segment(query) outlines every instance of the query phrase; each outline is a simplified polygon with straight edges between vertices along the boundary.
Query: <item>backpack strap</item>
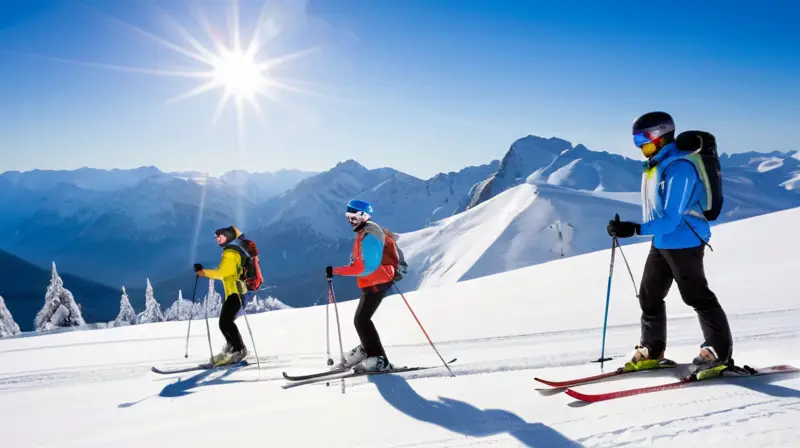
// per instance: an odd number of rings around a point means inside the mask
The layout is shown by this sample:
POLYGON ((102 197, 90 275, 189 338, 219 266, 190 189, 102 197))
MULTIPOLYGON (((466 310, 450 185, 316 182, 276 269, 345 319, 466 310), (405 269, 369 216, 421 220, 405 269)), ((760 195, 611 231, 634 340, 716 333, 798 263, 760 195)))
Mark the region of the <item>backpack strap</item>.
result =
MULTIPOLYGON (((708 190, 708 185, 702 177, 703 173, 700 172, 694 162, 686 157, 700 153, 700 148, 686 156, 682 157, 678 157, 671 161, 670 164, 682 161, 688 163, 694 170, 698 177, 699 183, 703 185, 704 189, 708 190)), ((713 247, 698 234, 691 224, 687 221, 685 217, 682 217, 682 220, 690 230, 698 239, 701 243, 702 246, 708 246, 713 252, 713 247)), ((700 219, 707 220, 704 214, 695 210, 694 205, 701 205, 699 204, 693 204, 687 213, 700 219)), ((695 186, 690 197, 694 195, 694 191, 697 187, 697 183, 695 186)), ((665 172, 669 168, 665 167, 665 172)), ((705 194, 710 195, 708 191, 705 194)))
POLYGON ((242 255, 247 258, 252 258, 252 257, 249 253, 242 245, 238 239, 230 242, 225 245, 226 249, 230 247, 235 249, 239 251, 241 255, 242 255))

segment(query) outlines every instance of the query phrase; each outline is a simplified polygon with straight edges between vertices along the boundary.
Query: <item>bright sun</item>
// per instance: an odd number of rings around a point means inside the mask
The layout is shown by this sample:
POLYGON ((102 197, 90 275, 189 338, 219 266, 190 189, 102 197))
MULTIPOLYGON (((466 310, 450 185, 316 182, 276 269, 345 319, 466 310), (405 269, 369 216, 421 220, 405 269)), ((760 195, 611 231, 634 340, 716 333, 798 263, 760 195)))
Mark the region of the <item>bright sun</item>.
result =
POLYGON ((174 43, 143 29, 114 18, 108 19, 149 38, 164 47, 202 64, 202 69, 187 71, 176 71, 125 66, 52 58, 59 61, 95 67, 161 76, 177 77, 202 80, 200 85, 167 101, 171 103, 189 98, 214 89, 222 90, 212 121, 212 127, 216 124, 229 101, 233 100, 237 117, 240 142, 244 140, 244 114, 245 102, 252 106, 261 119, 265 119, 259 99, 264 98, 279 105, 278 90, 313 93, 290 84, 290 80, 277 76, 277 71, 291 61, 315 51, 316 47, 276 57, 267 58, 261 55, 268 40, 275 38, 275 17, 268 16, 263 9, 249 42, 243 42, 240 33, 238 2, 234 0, 228 38, 224 38, 211 24, 202 9, 198 10, 198 21, 206 33, 212 45, 205 45, 182 26, 168 16, 164 18, 170 23, 172 30, 183 38, 185 45, 174 43))
POLYGON ((254 99, 256 93, 263 93, 262 91, 265 87, 263 68, 256 63, 253 58, 240 51, 236 52, 227 52, 211 60, 211 64, 213 68, 212 74, 212 83, 224 87, 226 96, 232 96, 238 99, 246 99, 250 101, 254 99))

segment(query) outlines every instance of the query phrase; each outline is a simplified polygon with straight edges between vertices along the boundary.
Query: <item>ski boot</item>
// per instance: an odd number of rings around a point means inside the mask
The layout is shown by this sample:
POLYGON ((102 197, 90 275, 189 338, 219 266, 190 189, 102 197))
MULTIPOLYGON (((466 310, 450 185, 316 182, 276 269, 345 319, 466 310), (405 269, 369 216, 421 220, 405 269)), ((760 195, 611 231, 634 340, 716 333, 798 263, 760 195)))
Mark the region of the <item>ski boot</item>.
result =
POLYGON ((247 351, 246 347, 242 347, 242 349, 238 351, 235 351, 231 353, 230 364, 234 364, 240 362, 245 359, 248 354, 248 349, 247 351))
POLYGON ((237 363, 245 359, 249 351, 244 346, 241 350, 235 351, 233 349, 230 345, 226 343, 224 347, 222 352, 216 355, 212 359, 212 366, 217 367, 237 363))
POLYGON ((354 366, 353 370, 357 372, 379 372, 392 370, 395 367, 389 362, 387 357, 382 355, 371 357, 364 360, 360 363, 354 366))
POLYGON ((228 364, 231 356, 232 351, 232 347, 227 343, 226 343, 223 348, 221 352, 213 356, 211 360, 212 366, 218 366, 228 364))
POLYGON ((621 368, 623 372, 630 372, 644 370, 648 370, 666 367, 671 367, 677 365, 674 361, 664 358, 663 352, 654 358, 650 358, 650 352, 649 347, 637 345, 635 347, 630 360, 621 368))
POLYGON ((345 354, 344 361, 337 364, 333 367, 334 370, 341 369, 348 369, 353 368, 360 363, 366 359, 366 353, 362 346, 363 345, 358 345, 345 354))
POLYGON ((689 367, 689 376, 693 377, 699 380, 720 376, 724 370, 728 369, 732 364, 732 360, 729 362, 723 362, 717 355, 713 347, 708 346, 702 348, 698 356, 693 359, 692 363, 689 367))

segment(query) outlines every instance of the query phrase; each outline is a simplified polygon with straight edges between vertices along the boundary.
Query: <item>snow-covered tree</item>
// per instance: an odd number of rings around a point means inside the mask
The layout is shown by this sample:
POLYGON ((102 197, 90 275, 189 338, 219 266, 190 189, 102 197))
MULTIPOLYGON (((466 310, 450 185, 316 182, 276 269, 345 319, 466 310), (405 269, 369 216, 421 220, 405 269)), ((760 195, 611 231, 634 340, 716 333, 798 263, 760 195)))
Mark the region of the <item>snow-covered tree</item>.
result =
POLYGON ((153 289, 148 277, 147 281, 146 294, 146 309, 137 316, 137 323, 140 324, 159 322, 164 322, 164 316, 162 312, 160 304, 155 300, 153 289))
POLYGON ((61 327, 80 326, 87 325, 71 292, 63 286, 63 281, 57 273, 55 262, 53 262, 52 269, 51 280, 46 292, 44 306, 37 314, 34 320, 34 327, 36 331, 46 331, 61 327))
POLYGON ((15 335, 20 333, 20 327, 16 323, 6 305, 2 296, 0 296, 0 337, 15 335))
POLYGON ((189 320, 199 315, 198 312, 202 304, 192 302, 183 298, 181 289, 179 291, 179 297, 167 310, 164 314, 165 320, 170 321, 189 320))
POLYGON ((245 311, 249 314, 261 313, 262 312, 292 308, 279 300, 270 296, 262 299, 254 295, 245 305, 245 311))
POLYGON ((117 318, 108 325, 111 327, 118 327, 136 324, 137 316, 134 309, 131 304, 125 288, 123 285, 120 303, 120 310, 117 318))
MULTIPOLYGON (((205 298, 205 306, 207 306, 208 312, 208 317, 219 317, 221 312, 222 304, 222 298, 220 294, 216 291, 215 286, 215 282, 213 279, 209 279, 209 283, 208 292, 205 298)), ((204 313, 206 310, 200 310, 204 313)))

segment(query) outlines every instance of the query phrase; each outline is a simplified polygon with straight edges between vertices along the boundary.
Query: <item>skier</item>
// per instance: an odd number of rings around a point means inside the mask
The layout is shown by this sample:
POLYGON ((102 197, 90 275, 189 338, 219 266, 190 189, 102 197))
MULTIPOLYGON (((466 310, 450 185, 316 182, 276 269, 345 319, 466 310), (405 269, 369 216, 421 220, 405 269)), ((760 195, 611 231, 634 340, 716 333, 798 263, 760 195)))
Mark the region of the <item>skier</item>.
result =
POLYGON ((698 316, 704 339, 698 356, 693 360, 690 372, 702 376, 712 376, 733 365, 732 356, 732 336, 727 317, 716 296, 709 288, 704 271, 703 259, 705 246, 711 237, 710 224, 697 209, 702 210, 702 201, 710 187, 704 183, 691 163, 678 163, 687 153, 677 148, 675 140, 675 127, 672 117, 664 112, 649 112, 635 120, 632 130, 634 142, 647 160, 642 184, 643 224, 612 219, 607 226, 608 235, 624 238, 640 235, 653 235, 651 246, 645 263, 639 294, 641 313, 641 340, 634 350, 631 358, 632 368, 651 368, 663 358, 666 347, 666 314, 664 301, 674 279, 685 304, 694 308, 698 316))
POLYGON ((218 366, 237 363, 244 359, 248 353, 238 328, 234 321, 243 303, 242 296, 246 292, 246 287, 240 279, 242 272, 242 257, 238 248, 241 232, 234 226, 215 230, 215 238, 218 245, 223 248, 220 264, 216 270, 204 269, 201 264, 195 264, 194 268, 198 276, 219 280, 223 282, 225 297, 219 317, 219 327, 226 341, 224 348, 220 353, 213 356, 212 360, 213 366, 218 366))
POLYGON ((338 367, 350 367, 357 371, 385 371, 393 368, 387 357, 378 333, 371 319, 392 285, 396 274, 398 255, 393 238, 371 219, 373 209, 369 203, 359 200, 350 200, 347 206, 345 215, 356 234, 354 241, 350 265, 341 267, 326 266, 327 279, 333 276, 356 276, 358 286, 362 292, 354 317, 354 325, 359 337, 361 344, 352 349, 345 357, 344 363, 338 367))

